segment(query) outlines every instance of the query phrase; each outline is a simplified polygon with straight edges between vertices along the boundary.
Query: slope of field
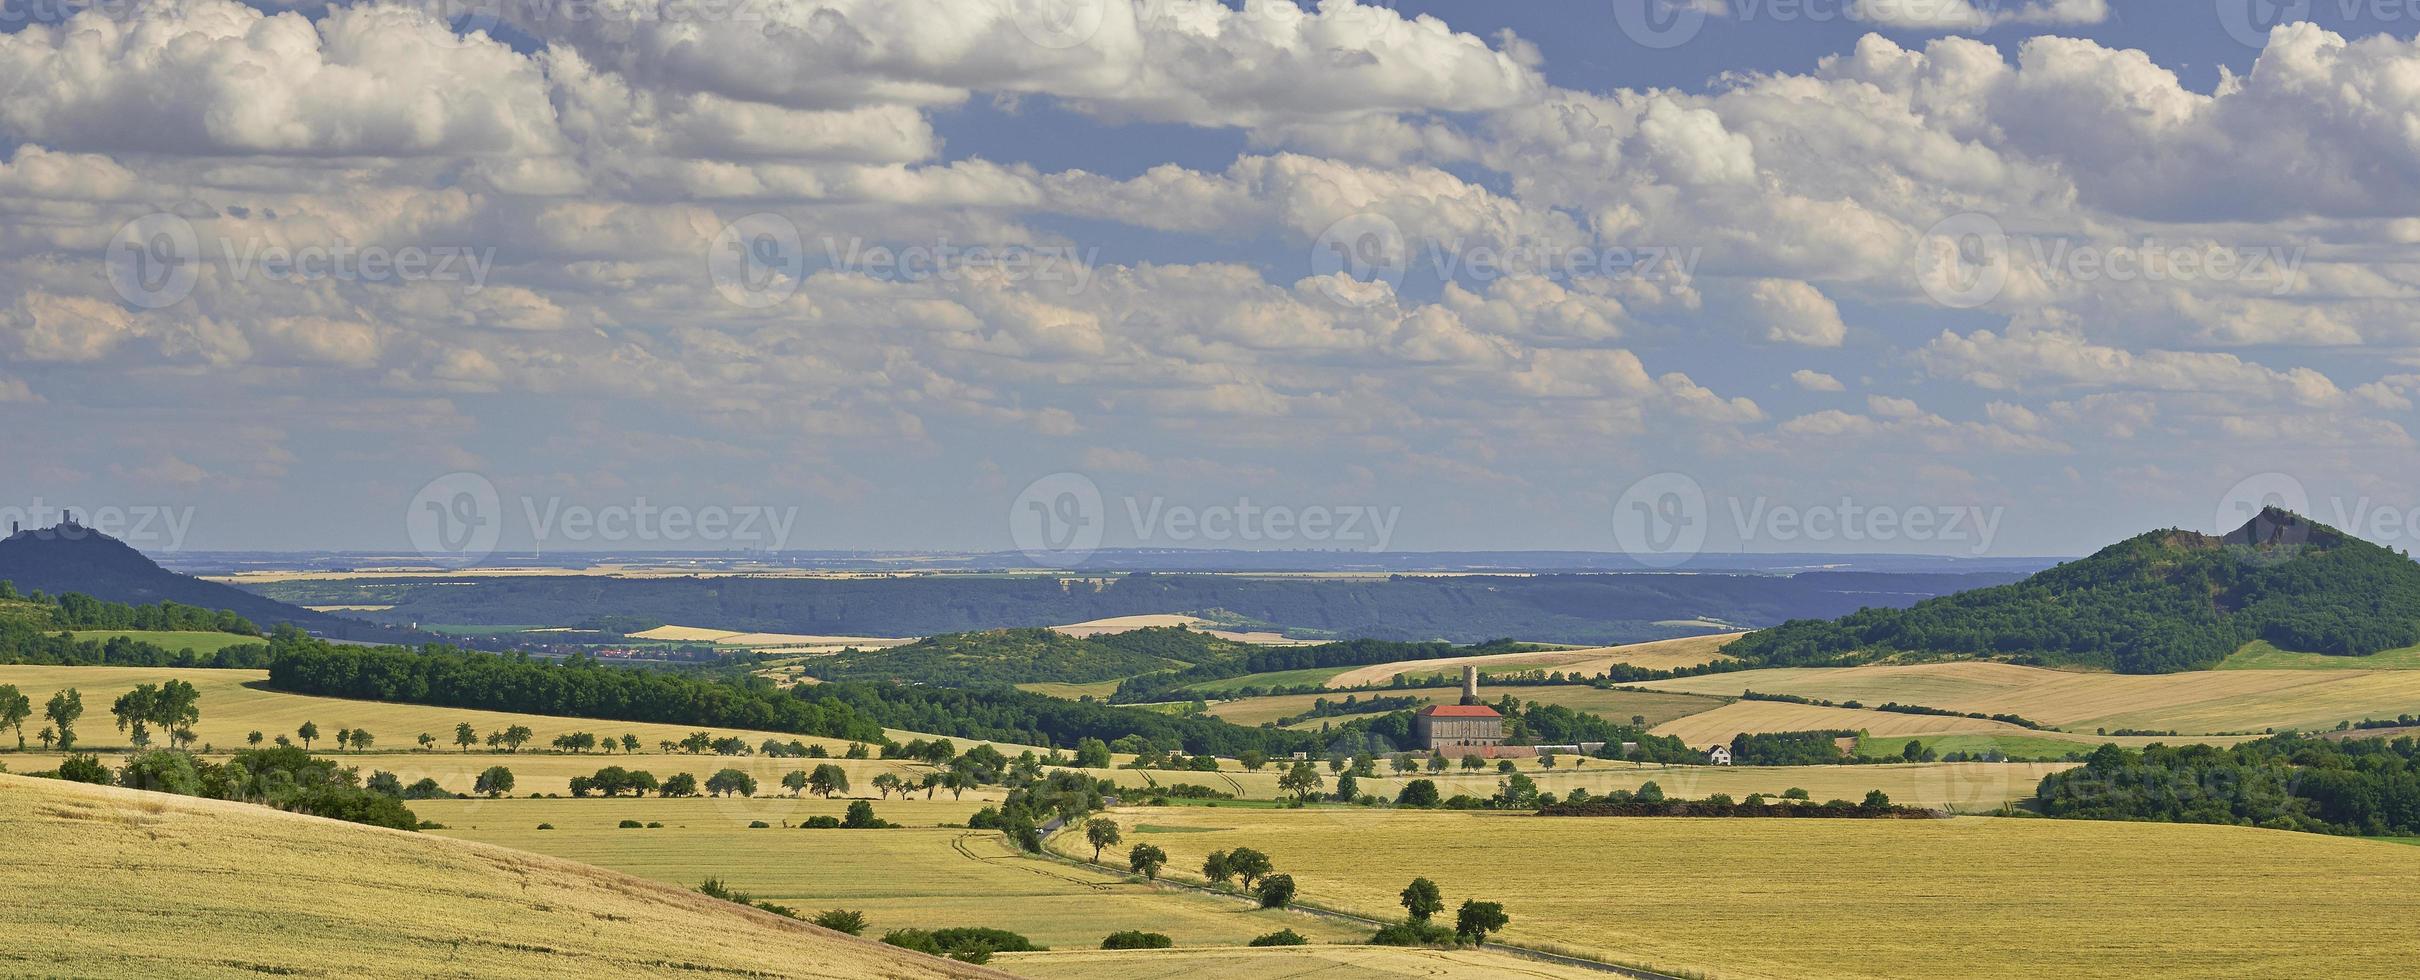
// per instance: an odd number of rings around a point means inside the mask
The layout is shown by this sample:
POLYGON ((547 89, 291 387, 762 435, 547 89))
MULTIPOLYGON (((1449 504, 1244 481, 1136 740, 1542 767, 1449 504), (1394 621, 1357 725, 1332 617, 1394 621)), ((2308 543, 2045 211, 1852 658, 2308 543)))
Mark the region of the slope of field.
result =
POLYGON ((0 889, 27 899, 0 903, 0 974, 84 977, 145 976, 210 977, 306 976, 651 977, 690 971, 772 977, 1000 977, 995 971, 923 957, 620 874, 537 855, 289 814, 262 807, 0 775, 0 837, 10 844, 0 868, 0 889))
POLYGON ((1202 895, 1129 882, 1123 877, 1017 855, 998 832, 957 829, 831 830, 749 829, 739 821, 627 831, 585 821, 541 832, 527 819, 505 823, 481 812, 475 829, 457 825, 433 833, 560 856, 674 884, 693 884, 710 875, 754 896, 804 910, 847 908, 866 914, 871 935, 902 927, 986 926, 1020 932, 1039 944, 1063 948, 1096 948, 1107 934, 1131 928, 1162 932, 1183 945, 1241 945, 1253 937, 1289 927, 1319 943, 1367 937, 1365 932, 1299 913, 1261 911, 1202 895))
POLYGON ((1743 700, 1660 724, 1651 732, 1678 737, 1691 746, 1703 747, 1729 743, 1735 734, 1833 730, 1864 731, 1877 736, 1909 736, 1927 734, 1970 733, 2033 734, 2022 726, 1987 720, 1796 704, 1785 702, 1743 700))
POLYGON ((1182 626, 1219 638, 1241 643, 1286 646, 1311 645, 1324 641, 1289 638, 1280 633, 1264 631, 1243 631, 1220 629, 1211 621, 1192 616, 1175 614, 1121 616, 1051 627, 1056 632, 1079 638, 1157 627, 1182 626))
MULTIPOLYGON (((1565 706, 1625 723, 1634 716, 1645 716, 1651 726, 1692 714, 1720 707, 1723 702, 1717 698, 1687 694, 1606 690, 1578 685, 1490 686, 1483 689, 1483 696, 1489 700, 1508 695, 1526 701, 1565 706)), ((1279 695, 1238 699, 1211 704, 1207 713, 1240 725, 1259 725, 1308 711, 1316 700, 1340 701, 1344 695, 1279 695)), ((1425 703, 1457 703, 1460 689, 1440 687, 1385 691, 1359 698, 1417 696, 1425 703)), ((1338 716, 1301 722, 1296 727, 1315 728, 1322 722, 1335 723, 1355 716, 1338 716)))
POLYGON ((1298 947, 1149 950, 1061 950, 1000 955, 993 960, 993 965, 1039 980, 1151 980, 1184 975, 1214 976, 1224 980, 1377 980, 1384 978, 1428 978, 1432 980, 1492 980, 1496 978, 1539 978, 1543 980, 1602 980, 1609 975, 1600 971, 1521 958, 1511 954, 1467 949, 1448 950, 1365 946, 1302 946, 1298 947))
POLYGON ((2384 669, 2407 670, 2420 669, 2420 645, 2382 651, 2364 656, 2342 656, 2282 650, 2265 641, 2254 641, 2239 649, 2215 668, 2221 670, 2270 669, 2327 670, 2375 670, 2384 669))
POLYGON ((375 746, 396 749, 413 746, 417 735, 426 731, 449 749, 456 724, 470 722, 481 735, 517 724, 533 729, 532 746, 545 747, 555 735, 573 732, 637 736, 648 750, 697 730, 742 737, 753 746, 766 738, 824 745, 838 755, 849 744, 844 740, 779 733, 576 718, 352 700, 285 693, 264 688, 266 670, 0 665, 0 684, 15 684, 33 700, 37 710, 54 692, 71 687, 81 691, 86 713, 77 726, 80 748, 129 747, 126 735, 117 731, 108 710, 113 698, 138 684, 180 679, 193 683, 201 695, 198 739, 222 751, 243 747, 247 732, 292 736, 305 720, 317 724, 329 748, 339 727, 362 728, 375 734, 375 746))
POLYGON ((1616 663, 1648 669, 1666 670, 1699 665, 1723 658, 1719 649, 1741 634, 1727 633, 1616 646, 1406 661, 1362 667, 1338 673, 1324 682, 1332 689, 1388 683, 1396 674, 1458 674, 1464 665, 1478 666, 1483 674, 1535 670, 1577 672, 1586 675, 1600 674, 1616 663))
POLYGON ((2076 731, 2125 728, 2214 734, 2290 728, 2331 729, 2340 720, 2398 716, 2420 706, 2420 671, 2229 670, 2153 675, 2123 675, 2056 670, 1999 663, 1963 662, 1920 665, 1765 669, 1652 682, 1641 686, 1655 689, 1712 694, 1735 694, 1743 689, 1799 695, 1835 701, 1896 702, 1953 710, 2013 714, 2076 731))
MULTIPOLYGON (((1502 901, 1512 920, 1506 939, 1586 950, 1610 959, 1731 978, 2232 978, 2253 976, 2390 977, 2409 975, 2410 947, 2383 932, 2420 913, 2420 850, 2380 842, 2216 826, 1978 818, 1931 821, 1867 821, 1551 818, 1512 814, 1376 811, 1347 816, 1319 811, 1156 809, 1133 837, 1163 847, 1173 869, 1193 869, 1209 850, 1253 846, 1294 877, 1304 898, 1376 916, 1395 916, 1397 892, 1415 875, 1436 880, 1450 906, 1468 898, 1502 901)), ((1081 834, 1054 837, 1054 846, 1072 850, 1081 834)))
POLYGON ((793 648, 838 650, 844 648, 875 649, 912 643, 915 638, 810 635, 806 634, 737 631, 671 625, 667 625, 628 635, 637 639, 679 642, 699 642, 725 646, 786 649, 793 648))

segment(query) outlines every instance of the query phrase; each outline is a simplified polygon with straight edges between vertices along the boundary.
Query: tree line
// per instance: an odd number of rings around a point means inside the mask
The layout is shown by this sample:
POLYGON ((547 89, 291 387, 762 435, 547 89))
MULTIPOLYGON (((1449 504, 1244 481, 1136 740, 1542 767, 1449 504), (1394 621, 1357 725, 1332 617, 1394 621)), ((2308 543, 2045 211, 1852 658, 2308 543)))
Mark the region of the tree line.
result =
POLYGON ((2420 745, 2411 737, 2333 740, 2288 733, 2225 748, 2205 745, 2150 746, 2138 751, 2107 744, 2088 755, 2083 766, 2046 776, 2036 792, 2043 812, 2058 817, 2225 824, 2348 835, 2420 836, 2420 745))

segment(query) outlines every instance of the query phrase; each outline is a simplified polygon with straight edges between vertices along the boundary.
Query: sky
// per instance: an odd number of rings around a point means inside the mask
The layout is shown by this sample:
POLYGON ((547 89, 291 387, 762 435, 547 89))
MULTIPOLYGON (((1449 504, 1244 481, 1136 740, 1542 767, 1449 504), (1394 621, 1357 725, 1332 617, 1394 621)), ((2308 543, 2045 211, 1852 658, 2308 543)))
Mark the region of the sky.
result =
POLYGON ((64 507, 147 550, 387 549, 464 559, 493 550, 1011 550, 1070 563, 1097 547, 1632 551, 1658 562, 1727 551, 2069 556, 2156 526, 2219 530, 2274 502, 2401 549, 2420 536, 2420 462, 2409 429, 2420 372, 2414 261, 2420 215, 2420 4, 2235 0, 1631 0, 1356 4, 1171 0, 409 0, 387 3, 0 0, 0 516, 45 525, 64 507))

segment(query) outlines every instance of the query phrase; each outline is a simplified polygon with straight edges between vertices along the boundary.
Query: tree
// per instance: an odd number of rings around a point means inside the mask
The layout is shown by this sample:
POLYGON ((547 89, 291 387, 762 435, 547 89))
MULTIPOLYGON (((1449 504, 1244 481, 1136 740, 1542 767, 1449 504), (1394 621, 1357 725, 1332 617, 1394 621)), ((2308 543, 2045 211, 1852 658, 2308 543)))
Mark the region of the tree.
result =
POLYGON ((1349 771, 1337 777, 1335 794, 1338 801, 1348 803, 1352 802, 1358 798, 1358 787, 1355 775, 1349 771))
POLYGON ((802 770, 795 770, 785 774, 782 778, 782 784, 785 788, 789 789, 794 797, 800 795, 805 789, 808 783, 808 777, 806 772, 802 770))
POLYGON ((1891 807, 1891 802, 1889 796, 1878 788, 1867 793, 1863 802, 1864 807, 1870 809, 1881 809, 1891 807))
POLYGON ((512 771, 505 766, 490 766, 476 777, 474 791, 494 798, 510 792, 514 786, 515 781, 512 771))
POLYGON ((695 797, 698 793, 698 782, 693 774, 683 772, 664 779, 659 791, 659 797, 666 798, 695 797))
POLYGON ((941 774, 941 785, 952 791, 954 800, 961 798, 964 791, 974 785, 973 778, 966 773, 956 770, 951 770, 941 774))
POLYGON ((259 730, 250 730, 246 736, 246 741, 249 746, 257 747, 263 743, 265 737, 263 732, 259 730))
POLYGON ((304 748, 308 751, 313 741, 320 737, 320 731, 314 722, 306 721, 298 727, 296 734, 303 744, 304 748))
POLYGON ((1164 851, 1152 844, 1142 843, 1134 846, 1130 851, 1128 856, 1130 869, 1133 873, 1140 874, 1151 880, 1156 880, 1158 874, 1166 864, 1167 856, 1164 851))
POLYGON ((1418 765, 1408 753, 1395 753, 1390 760, 1390 766, 1393 772, 1400 775, 1418 770, 1418 765))
POLYGON ((1500 903, 1466 900, 1458 910, 1455 933, 1463 941, 1474 944, 1483 943, 1487 934, 1500 931, 1508 924, 1509 920, 1500 903))
POLYGON ((1083 768, 1109 768, 1112 764, 1111 753, 1107 743, 1097 738, 1084 738, 1077 743, 1075 761, 1077 766, 1083 768))
POLYGON ((344 750, 351 742, 353 731, 348 727, 340 727, 336 737, 339 747, 340 752, 344 750))
POLYGON ((1486 765, 1480 755, 1472 754, 1462 756, 1461 769, 1474 771, 1484 769, 1486 765))
POLYGON ((1924 753, 1924 744, 1919 740, 1910 739, 1904 746, 1901 754, 1904 760, 1913 762, 1922 760, 1924 753))
POLYGON ((1500 783, 1496 800, 1501 805, 1509 807, 1526 807, 1534 805, 1537 801, 1539 792, 1534 780, 1524 774, 1514 773, 1500 783))
POLYGON ((1230 857, 1227 851, 1214 851, 1207 855, 1201 869, 1204 878, 1214 886, 1223 886, 1236 875, 1230 863, 1230 857))
POLYGON ((39 731, 37 738, 43 745, 45 752, 49 750, 58 736, 52 727, 46 726, 39 731))
POLYGON ((454 741, 465 753, 479 741, 478 734, 474 726, 467 722, 457 723, 455 730, 454 741))
POLYGON ((534 736, 533 732, 528 726, 516 724, 508 727, 502 734, 502 740, 510 751, 517 752, 521 746, 534 736))
POLYGON ((1409 781, 1400 793, 1396 801, 1398 805, 1418 807, 1433 807, 1438 804, 1440 797, 1436 784, 1431 780, 1423 778, 1409 781))
POLYGON ((885 801, 894 789, 904 789, 902 782, 896 774, 889 772, 884 772, 876 775, 871 782, 885 801))
POLYGON ((1268 757, 1266 753, 1256 749, 1247 749, 1238 756, 1240 764, 1248 771, 1253 772, 1259 772, 1268 762, 1268 757))
POLYGON ((32 708, 30 698, 22 693, 15 685, 0 685, 0 728, 15 730, 19 750, 24 749, 25 737, 22 729, 24 721, 31 717, 32 708))
POLYGON ((56 730, 56 740, 60 751, 70 751, 75 743, 74 723, 84 713, 80 693, 77 689, 69 688, 53 695, 45 704, 45 716, 56 730))
POLYGON ((416 741, 422 751, 428 751, 432 749, 436 741, 435 736, 426 732, 418 734, 416 741))
POLYGON ((619 739, 624 753, 635 753, 640 747, 640 741, 634 734, 626 733, 619 739))
POLYGON ((1427 771, 1433 774, 1446 772, 1449 767, 1448 759, 1441 753, 1434 753, 1427 760, 1427 771))
POLYGON ((1287 907, 1296 893, 1296 886, 1289 874, 1270 874, 1260 882, 1256 892, 1263 909, 1281 909, 1287 907))
POLYGON ((136 746, 148 744, 148 728, 157 714, 158 687, 152 684, 141 684, 114 700, 111 711, 116 720, 116 728, 122 732, 130 732, 130 738, 136 746))
POLYGON ((1106 818, 1096 818, 1086 822, 1086 841, 1094 848, 1094 862, 1098 863, 1100 854, 1104 849, 1121 842, 1121 833, 1119 825, 1113 820, 1106 818))
POLYGON ((1434 914, 1446 908, 1439 889, 1431 880, 1421 877, 1413 879, 1400 894, 1400 903, 1406 910, 1412 922, 1428 923, 1434 914))
POLYGON ((850 785, 846 770, 836 764, 826 763, 817 766, 808 777, 808 785, 812 791, 828 799, 837 793, 849 792, 850 785))
POLYGON ((1249 848, 1237 848, 1227 854, 1227 866, 1247 890, 1252 889, 1255 881, 1273 871, 1273 864, 1265 854, 1249 848))
POLYGON ((870 801, 854 800, 848 807, 840 826, 849 829, 862 829, 883 827, 888 825, 877 819, 870 801))
POLYGON ((375 738, 372 733, 362 729, 354 729, 353 734, 353 746, 355 751, 367 751, 375 744, 375 738))
POLYGON ((1325 781, 1307 760, 1296 763, 1287 773, 1280 777, 1278 784, 1280 790, 1294 794, 1299 799, 1307 802, 1318 794, 1325 781))
POLYGON ((753 776, 735 768, 724 768, 708 778, 704 786, 709 794, 717 797, 734 794, 752 798, 758 787, 757 782, 753 776))

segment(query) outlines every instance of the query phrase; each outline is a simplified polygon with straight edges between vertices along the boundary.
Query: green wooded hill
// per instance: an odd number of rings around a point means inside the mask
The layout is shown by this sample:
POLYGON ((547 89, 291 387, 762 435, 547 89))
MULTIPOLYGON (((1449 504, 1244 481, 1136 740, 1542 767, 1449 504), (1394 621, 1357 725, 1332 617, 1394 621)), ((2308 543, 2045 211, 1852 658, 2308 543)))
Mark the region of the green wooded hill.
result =
POLYGON ((2261 639, 2286 650, 2354 657, 2420 644, 2420 566, 2408 557, 2289 512, 2271 509, 2222 537, 2169 528, 2144 534, 2018 582, 1926 600, 1906 609, 1868 609, 1834 621, 1797 620, 1743 637, 1724 648, 1731 655, 1766 665, 1821 665, 1869 661, 1897 654, 1991 657, 2025 663, 2098 667, 2126 673, 2165 673, 2212 668, 2247 642, 2261 639))
POLYGON ((1089 683, 1184 668, 1218 657, 1240 655, 1247 647, 1180 627, 1160 627, 1080 638, 1045 629, 1006 629, 934 636, 901 647, 849 652, 808 661, 805 671, 826 681, 885 679, 954 686, 1040 682, 1089 683))

